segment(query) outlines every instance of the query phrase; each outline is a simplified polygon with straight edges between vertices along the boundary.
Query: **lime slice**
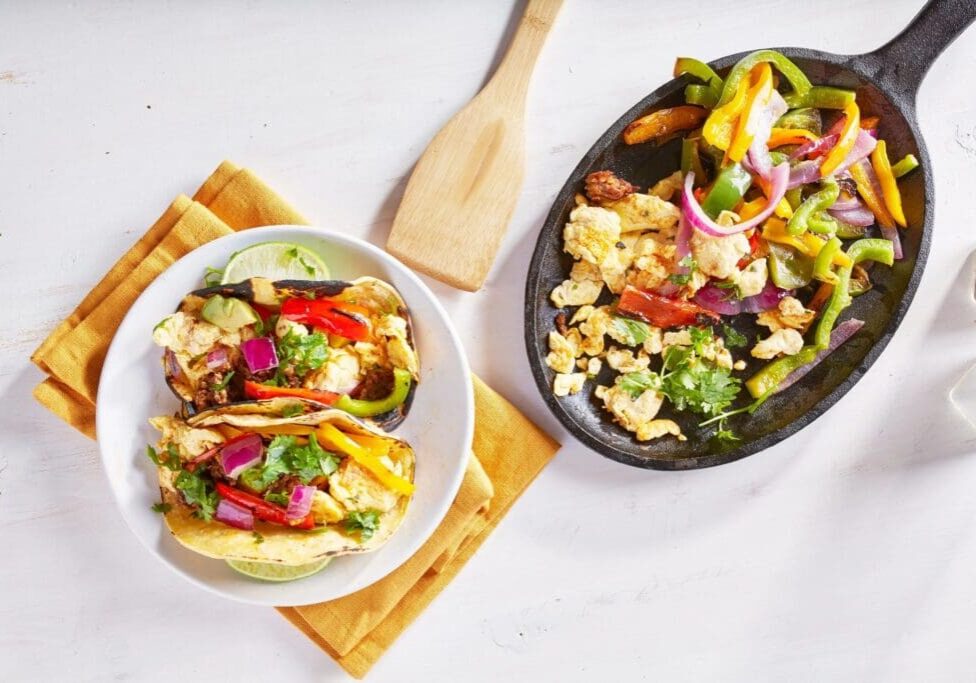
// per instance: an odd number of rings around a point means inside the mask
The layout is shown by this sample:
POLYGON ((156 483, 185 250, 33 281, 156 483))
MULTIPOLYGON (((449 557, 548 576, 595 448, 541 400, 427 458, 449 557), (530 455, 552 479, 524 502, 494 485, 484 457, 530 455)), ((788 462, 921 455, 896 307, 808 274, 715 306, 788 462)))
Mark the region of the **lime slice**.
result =
POLYGON ((317 573, 329 564, 332 558, 325 559, 302 565, 290 566, 278 564, 236 560, 225 560, 229 566, 244 575, 261 580, 275 582, 281 582, 290 581, 307 577, 317 573))
POLYGON ((261 277, 273 280, 323 280, 329 277, 328 268, 318 255, 306 247, 286 242, 264 242, 253 245, 233 254, 225 267, 221 284, 237 283, 253 277, 261 277))

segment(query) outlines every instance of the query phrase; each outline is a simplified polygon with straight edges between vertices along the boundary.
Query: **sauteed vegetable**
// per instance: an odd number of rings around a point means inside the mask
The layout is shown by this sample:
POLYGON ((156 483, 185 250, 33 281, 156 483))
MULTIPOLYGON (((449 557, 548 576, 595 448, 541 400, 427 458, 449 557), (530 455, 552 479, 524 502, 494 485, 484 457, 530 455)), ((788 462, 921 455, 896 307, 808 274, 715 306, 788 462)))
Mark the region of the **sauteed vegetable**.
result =
POLYGON ((694 80, 685 89, 686 104, 650 113, 628 125, 623 134, 625 144, 660 143, 682 135, 681 168, 644 192, 608 169, 589 174, 563 233, 563 249, 575 259, 568 278, 550 293, 560 311, 549 337, 548 365, 554 372, 553 391, 558 397, 578 393, 591 381, 594 395, 619 424, 642 441, 669 435, 685 439, 677 422, 657 415, 663 406, 699 416, 699 426, 715 425, 718 439, 736 440, 731 417, 754 411, 772 394, 786 389, 859 331, 862 321, 842 318, 853 297, 871 289, 871 271, 903 258, 899 229, 909 229, 897 181, 919 165, 911 154, 893 164, 879 132, 880 118, 862 114, 854 91, 813 84, 795 64, 775 51, 761 50, 744 58, 723 78, 698 59, 678 58, 674 73, 694 80), (731 326, 748 316, 762 333, 753 340, 731 326), (746 361, 733 353, 771 362, 748 375, 746 361))

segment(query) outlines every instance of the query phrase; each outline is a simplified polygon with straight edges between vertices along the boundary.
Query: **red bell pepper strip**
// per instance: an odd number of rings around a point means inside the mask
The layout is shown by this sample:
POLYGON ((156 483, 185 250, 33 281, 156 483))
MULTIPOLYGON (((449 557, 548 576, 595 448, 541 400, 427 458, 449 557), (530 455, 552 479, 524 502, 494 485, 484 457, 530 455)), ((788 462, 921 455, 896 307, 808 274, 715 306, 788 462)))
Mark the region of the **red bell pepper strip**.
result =
POLYGON ((328 299, 318 299, 290 298, 283 302, 281 308, 281 316, 288 320, 312 326, 333 334, 356 341, 363 341, 368 337, 369 329, 364 307, 328 299))
POLYGON ((258 400, 280 397, 290 397, 311 400, 327 405, 332 405, 341 395, 335 392, 288 387, 279 387, 261 384, 247 379, 244 384, 244 392, 247 397, 258 400))
POLYGON ((673 299, 659 295, 627 285, 622 293, 617 308, 619 314, 642 320, 650 324, 664 329, 695 324, 700 316, 706 316, 717 320, 721 319, 717 314, 691 302, 679 299, 673 299))
POLYGON ((284 509, 274 505, 259 497, 234 488, 222 482, 217 482, 216 487, 217 493, 222 497, 246 508, 252 511, 255 517, 267 522, 306 530, 314 527, 314 519, 311 513, 300 520, 289 520, 284 509))

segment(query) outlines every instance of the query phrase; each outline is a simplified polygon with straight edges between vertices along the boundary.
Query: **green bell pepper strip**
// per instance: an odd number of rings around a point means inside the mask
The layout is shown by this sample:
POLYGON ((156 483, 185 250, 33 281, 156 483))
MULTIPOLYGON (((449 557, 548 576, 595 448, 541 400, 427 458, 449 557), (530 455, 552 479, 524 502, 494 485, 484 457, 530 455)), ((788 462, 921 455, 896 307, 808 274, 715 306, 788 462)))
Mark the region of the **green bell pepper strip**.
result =
POLYGON ((768 49, 754 52, 741 59, 731 70, 725 80, 718 104, 720 106, 725 104, 733 98, 741 80, 746 77, 755 65, 763 62, 767 62, 774 66, 790 83, 794 90, 793 94, 802 98, 812 89, 812 84, 802 70, 782 54, 768 49))
POLYGON ((802 202, 802 187, 796 187, 786 191, 785 198, 794 211, 799 207, 802 202))
POLYGON ((744 169, 740 163, 735 164, 722 169, 702 204, 702 210, 714 220, 724 210, 731 210, 740 202, 752 183, 752 175, 744 169))
POLYGON ((842 239, 855 239, 864 237, 868 230, 868 226, 855 226, 839 220, 833 219, 836 224, 836 236, 842 239))
POLYGON ((813 274, 814 278, 830 284, 836 284, 838 279, 837 275, 832 271, 832 264, 835 254, 841 249, 842 245, 841 241, 836 237, 831 237, 817 255, 814 261, 813 274))
POLYGON ((698 140, 694 138, 686 138, 682 140, 681 157, 681 171, 686 175, 690 172, 695 172, 695 184, 698 185, 706 181, 706 176, 701 162, 698 144, 698 140))
POLYGON ((723 80, 709 65, 697 59, 686 57, 679 57, 675 62, 673 74, 676 78, 684 74, 687 74, 705 83, 715 96, 716 101, 721 96, 723 87, 723 80))
POLYGON ((822 118, 818 109, 808 107, 804 107, 789 111, 778 119, 774 125, 777 128, 795 129, 806 130, 819 136, 822 132, 822 118))
POLYGON ((373 400, 354 399, 347 395, 342 395, 332 406, 357 417, 371 417, 391 411, 404 403, 408 397, 412 383, 412 376, 410 372, 399 368, 394 368, 394 387, 391 393, 384 398, 373 400))
POLYGON ((804 346, 797 355, 781 357, 767 365, 744 383, 752 396, 756 398, 775 388, 794 370, 813 361, 818 353, 829 346, 830 336, 839 315, 852 301, 849 287, 853 266, 867 260, 875 261, 891 266, 894 260, 892 242, 882 239, 862 239, 853 243, 846 252, 852 261, 852 266, 841 266, 836 273, 837 280, 830 298, 824 308, 816 330, 813 344, 804 346))
POLYGON ((784 98, 789 109, 804 108, 829 109, 842 109, 855 100, 856 92, 849 90, 827 86, 812 86, 806 94, 802 96, 795 92, 788 95, 784 98))
POLYGON ((908 154, 898 162, 892 166, 892 173, 896 179, 905 175, 919 166, 919 162, 913 154, 908 154))
POLYGON ((808 229, 812 232, 819 234, 832 236, 837 232, 838 224, 834 218, 825 212, 820 212, 809 217, 807 224, 808 229))
POLYGON ((827 177, 821 180, 822 186, 820 190, 807 198, 795 211, 787 224, 787 231, 793 235, 800 235, 807 231, 809 219, 816 214, 829 208, 837 199, 839 195, 839 187, 836 181, 831 177, 827 177))
POLYGON ((796 289, 807 285, 812 279, 814 260, 807 256, 801 254, 787 246, 771 242, 767 244, 769 255, 767 262, 771 279, 776 286, 782 289, 796 289))
POLYGON ((688 84, 684 90, 685 102, 688 104, 699 106, 710 109, 714 107, 718 100, 718 96, 709 86, 698 84, 688 84))

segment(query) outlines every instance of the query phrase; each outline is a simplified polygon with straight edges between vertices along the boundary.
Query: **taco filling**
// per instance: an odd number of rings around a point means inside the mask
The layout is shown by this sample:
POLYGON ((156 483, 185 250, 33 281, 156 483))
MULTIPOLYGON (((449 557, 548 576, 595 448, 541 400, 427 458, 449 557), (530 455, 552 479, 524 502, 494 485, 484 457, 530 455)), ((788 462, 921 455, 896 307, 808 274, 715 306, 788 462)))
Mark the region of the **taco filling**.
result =
POLYGON ((297 564, 323 557, 370 550, 382 544, 398 526, 413 492, 414 455, 408 444, 365 426, 338 410, 316 410, 314 405, 292 399, 274 399, 205 412, 188 421, 168 416, 149 420, 162 434, 157 447, 147 447, 149 457, 157 465, 163 501, 160 508, 172 533, 184 546, 211 557, 297 564))
POLYGON ((389 429, 399 423, 405 415, 420 369, 406 306, 394 287, 373 278, 364 277, 352 282, 333 281, 313 282, 291 281, 272 282, 258 277, 238 284, 194 291, 183 300, 177 312, 161 320, 152 333, 154 342, 165 349, 163 365, 170 388, 184 401, 184 413, 190 415, 215 407, 245 401, 281 397, 296 397, 339 409, 389 429))

